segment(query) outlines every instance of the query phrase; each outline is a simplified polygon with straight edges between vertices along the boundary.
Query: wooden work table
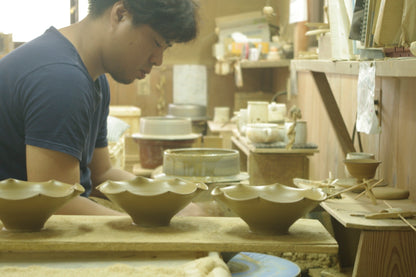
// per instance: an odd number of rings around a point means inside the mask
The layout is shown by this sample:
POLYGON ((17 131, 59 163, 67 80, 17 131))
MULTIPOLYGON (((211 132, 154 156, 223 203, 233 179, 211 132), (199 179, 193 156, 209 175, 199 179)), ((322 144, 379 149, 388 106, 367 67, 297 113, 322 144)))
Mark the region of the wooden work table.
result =
MULTIPOLYGON (((286 235, 264 236, 251 233, 245 223, 238 217, 173 217, 170 226, 153 228, 145 228, 133 225, 130 216, 61 216, 57 215, 51 217, 46 223, 42 232, 16 233, 0 229, 0 276, 5 272, 26 271, 29 266, 31 276, 45 276, 44 272, 54 271, 56 276, 69 276, 67 271, 76 272, 78 277, 91 276, 98 270, 110 275, 104 276, 127 276, 118 274, 116 269, 139 270, 143 268, 150 268, 161 267, 165 270, 174 267, 182 268, 191 265, 198 266, 198 270, 205 270, 199 268, 198 259, 206 257, 219 257, 219 253, 248 251, 261 253, 270 252, 289 252, 338 254, 338 245, 334 238, 328 233, 318 220, 308 219, 301 219, 294 223, 286 235)), ((212 272, 209 276, 227 276, 218 271, 212 272)), ((212 271, 213 259, 209 266, 212 271)), ((221 266, 217 260, 216 267, 221 266)))
POLYGON ((15 233, 4 230, 0 231, 0 252, 40 252, 44 251, 83 252, 87 251, 96 252, 104 251, 109 252, 133 251, 176 252, 234 252, 245 251, 260 252, 271 251, 315 253, 337 253, 338 249, 337 243, 321 224, 318 220, 306 219, 300 219, 292 225, 287 235, 266 236, 250 233, 247 224, 238 217, 174 217, 169 227, 145 228, 133 225, 130 216, 64 216, 54 215, 46 222, 45 229, 39 232, 25 233, 15 233))
POLYGON ((52 216, 46 223, 43 231, 28 233, 15 233, 4 230, 0 230, 0 271, 6 267, 21 268, 28 266, 39 266, 43 268, 79 268, 106 268, 111 265, 118 264, 136 267, 153 265, 164 266, 173 266, 178 265, 217 253, 246 251, 263 253, 268 252, 290 252, 338 254, 338 245, 334 238, 328 233, 318 220, 308 219, 300 219, 291 226, 288 234, 268 236, 254 234, 250 232, 247 225, 238 217, 173 217, 170 226, 153 228, 145 228, 133 225, 130 216, 52 216))
POLYGON ((296 149, 288 150, 284 148, 259 148, 250 143, 246 137, 239 135, 241 134, 235 129, 231 138, 232 147, 240 151, 240 166, 242 171, 247 171, 250 179, 250 184, 255 185, 265 185, 275 183, 279 183, 290 186, 293 186, 293 178, 309 179, 309 160, 308 156, 311 156, 315 153, 319 152, 318 149, 296 149))
MULTIPOLYGON (((414 276, 416 269, 416 232, 400 219, 366 219, 364 215, 378 212, 389 207, 381 200, 377 200, 378 204, 374 206, 368 198, 362 197, 356 200, 353 197, 357 194, 347 193, 343 195, 343 199, 331 199, 321 203, 321 206, 339 223, 346 229, 360 232, 358 242, 348 241, 339 241, 347 236, 339 236, 335 232, 335 236, 339 243, 340 247, 340 253, 355 243, 357 247, 355 257, 353 276, 414 276)), ((405 211, 416 211, 416 203, 408 199, 404 200, 388 200, 387 203, 394 208, 401 208, 405 211)), ((408 219, 411 224, 416 225, 416 218, 408 219)))

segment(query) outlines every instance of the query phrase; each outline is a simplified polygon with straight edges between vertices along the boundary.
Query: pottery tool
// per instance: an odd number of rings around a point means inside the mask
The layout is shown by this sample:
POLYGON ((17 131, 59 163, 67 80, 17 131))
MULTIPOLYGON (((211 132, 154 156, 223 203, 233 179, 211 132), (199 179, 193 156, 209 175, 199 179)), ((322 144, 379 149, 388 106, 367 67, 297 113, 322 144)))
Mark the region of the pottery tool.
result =
POLYGON ((343 193, 354 190, 362 186, 363 186, 364 183, 360 183, 356 185, 355 185, 338 192, 328 196, 327 199, 329 199, 337 196, 343 193))
POLYGON ((292 149, 293 144, 294 144, 296 133, 295 128, 297 119, 300 119, 302 116, 300 109, 295 105, 290 109, 289 114, 290 118, 293 120, 293 124, 289 127, 289 129, 287 133, 288 138, 288 142, 286 146, 286 149, 292 149))
POLYGON ((358 199, 359 198, 363 195, 365 194, 366 195, 372 200, 373 204, 377 204, 377 201, 375 196, 372 190, 373 188, 384 181, 384 179, 380 179, 380 180, 376 182, 370 186, 369 184, 371 180, 364 181, 363 184, 365 188, 366 189, 354 198, 354 199, 358 199))
MULTIPOLYGON (((410 227, 416 232, 416 227, 412 225, 409 221, 406 220, 404 216, 400 213, 398 213, 398 215, 402 221, 408 225, 410 227)), ((391 209, 393 209, 392 206, 385 201, 382 202, 391 209)))

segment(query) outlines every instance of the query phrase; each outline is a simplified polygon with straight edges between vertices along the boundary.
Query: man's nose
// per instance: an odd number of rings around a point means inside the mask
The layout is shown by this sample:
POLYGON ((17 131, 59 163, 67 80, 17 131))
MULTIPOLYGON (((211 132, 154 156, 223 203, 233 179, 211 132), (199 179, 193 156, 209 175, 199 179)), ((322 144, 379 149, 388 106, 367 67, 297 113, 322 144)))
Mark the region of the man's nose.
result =
POLYGON ((162 65, 163 61, 163 50, 159 50, 161 51, 156 51, 151 57, 151 64, 157 66, 158 66, 162 65))

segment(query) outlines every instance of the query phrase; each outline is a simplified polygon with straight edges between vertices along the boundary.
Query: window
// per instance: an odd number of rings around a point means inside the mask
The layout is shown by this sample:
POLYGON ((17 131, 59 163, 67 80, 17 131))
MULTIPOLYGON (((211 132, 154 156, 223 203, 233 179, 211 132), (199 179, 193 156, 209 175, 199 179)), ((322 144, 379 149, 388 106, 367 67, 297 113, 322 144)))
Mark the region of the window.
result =
MULTIPOLYGON (((14 42, 26 42, 40 35, 51 26, 53 26, 59 29, 70 24, 70 0, 41 0, 37 1, 29 0, 2 0, 0 8, 0 33, 12 34, 14 42)), ((81 20, 87 15, 88 9, 88 0, 79 0, 79 20, 81 20)))

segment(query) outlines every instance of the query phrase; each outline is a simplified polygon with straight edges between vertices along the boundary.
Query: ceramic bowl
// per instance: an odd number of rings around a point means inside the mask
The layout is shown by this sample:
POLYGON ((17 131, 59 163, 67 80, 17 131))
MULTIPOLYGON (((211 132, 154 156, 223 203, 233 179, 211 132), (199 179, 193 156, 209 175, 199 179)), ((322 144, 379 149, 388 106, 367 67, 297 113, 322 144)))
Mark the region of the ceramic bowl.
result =
POLYGON ((326 199, 326 195, 320 188, 305 189, 295 188, 277 184, 254 186, 243 184, 238 184, 226 187, 215 187, 211 193, 214 199, 228 207, 237 215, 248 224, 250 230, 254 233, 265 235, 275 235, 287 233, 291 225, 314 208, 322 201, 326 199))
POLYGON ((163 116, 152 116, 148 117, 142 117, 140 120, 140 129, 139 133, 132 134, 133 138, 146 139, 171 140, 184 139, 196 139, 201 135, 199 134, 192 133, 192 122, 190 118, 181 117, 163 116))
POLYGON ((246 135, 249 140, 253 143, 271 143, 279 141, 283 141, 284 137, 281 137, 281 132, 279 132, 279 126, 278 124, 270 123, 252 123, 246 125, 246 135))
POLYGON ((344 162, 346 166, 348 171, 351 175, 352 176, 357 179, 358 182, 364 179, 373 179, 375 175, 376 171, 378 167, 381 162, 373 159, 345 159, 344 162))
POLYGON ((184 177, 204 177, 209 176, 213 177, 226 176, 234 176, 240 173, 240 158, 238 150, 217 148, 183 148, 181 149, 169 149, 164 151, 163 166, 163 171, 166 175, 184 177))
POLYGON ((206 110, 206 106, 193 104, 180 104, 171 103, 168 107, 168 114, 172 116, 189 118, 192 120, 207 120, 206 110))
POLYGON ((208 189, 206 185, 202 183, 197 183, 175 178, 157 180, 139 176, 134 179, 129 181, 107 181, 96 187, 113 202, 129 214, 135 224, 144 227, 149 227, 168 226, 172 217, 189 204, 199 191, 208 189))
POLYGON ((70 185, 58 181, 52 180, 45 182, 30 182, 13 179, 6 179, 0 182, 0 218, 5 228, 10 231, 21 232, 32 232, 39 231, 43 228, 45 223, 54 212, 68 201, 84 192, 84 188, 80 184, 70 185))

